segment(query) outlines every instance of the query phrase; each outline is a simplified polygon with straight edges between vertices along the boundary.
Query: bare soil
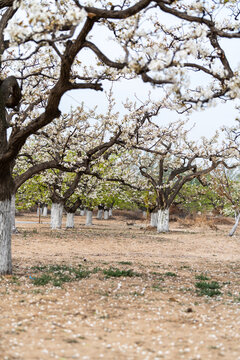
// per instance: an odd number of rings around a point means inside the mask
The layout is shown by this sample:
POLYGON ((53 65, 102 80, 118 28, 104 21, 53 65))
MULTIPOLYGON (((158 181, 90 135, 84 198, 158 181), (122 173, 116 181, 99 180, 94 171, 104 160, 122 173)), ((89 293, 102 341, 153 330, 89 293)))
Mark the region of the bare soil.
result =
POLYGON ((169 234, 157 234, 155 230, 147 226, 144 220, 129 220, 122 216, 100 221, 95 219, 93 227, 86 227, 84 223, 85 219, 79 216, 75 218, 76 224, 75 229, 50 230, 50 218, 42 218, 42 223, 38 224, 36 216, 27 215, 17 218, 17 226, 20 232, 13 236, 13 275, 0 277, 0 360, 96 359, 156 359, 181 359, 202 360, 213 359, 240 360, 240 232, 231 238, 227 236, 232 224, 200 223, 200 227, 183 221, 171 223, 169 234), (51 281, 45 285, 36 285, 35 280, 41 277, 50 265, 59 265, 60 269, 75 268, 83 270, 88 276, 57 286, 51 281), (200 293, 201 289, 196 287, 198 282, 219 285, 219 295, 210 296, 200 293), (113 277, 109 270, 114 274, 120 277, 113 277))

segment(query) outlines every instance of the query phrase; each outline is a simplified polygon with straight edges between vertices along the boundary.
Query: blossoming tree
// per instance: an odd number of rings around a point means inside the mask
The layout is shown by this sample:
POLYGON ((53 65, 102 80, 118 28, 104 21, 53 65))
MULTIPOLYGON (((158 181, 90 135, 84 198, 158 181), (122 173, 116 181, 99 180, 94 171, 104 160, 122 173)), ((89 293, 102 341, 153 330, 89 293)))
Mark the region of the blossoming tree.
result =
POLYGON ((173 103, 177 101, 181 111, 204 104, 209 104, 216 98, 221 97, 225 100, 239 96, 239 73, 237 69, 233 69, 220 40, 240 39, 237 1, 228 1, 223 7, 221 2, 194 1, 190 3, 186 1, 177 2, 169 0, 138 0, 105 2, 100 0, 96 2, 73 0, 63 1, 48 0, 0 0, 0 60, 1 72, 0 95, 0 253, 0 274, 11 273, 11 229, 10 204, 14 186, 12 175, 13 164, 19 152, 29 137, 61 115, 59 107, 61 99, 67 91, 89 89, 97 91, 102 90, 105 80, 116 80, 122 77, 130 79, 139 76, 142 80, 161 87, 166 84, 166 92, 173 103), (111 43, 116 51, 102 49, 99 45, 99 34, 107 38, 111 37, 111 43), (164 13, 172 17, 173 23, 168 20, 166 25, 163 20, 164 13), (189 75, 194 71, 196 76, 195 81, 190 81, 189 75), (12 111, 6 115, 6 107, 12 111), (200 74, 205 74, 204 83, 200 74))
MULTIPOLYGON (((225 166, 234 166, 230 161, 232 148, 227 141, 220 142, 218 138, 218 133, 210 140, 203 138, 198 141, 189 140, 189 136, 190 129, 186 131, 186 125, 183 121, 178 121, 165 126, 160 126, 156 123, 152 121, 148 121, 140 128, 135 127, 131 144, 132 149, 130 159, 128 156, 129 165, 133 164, 138 168, 140 173, 146 180, 146 186, 152 188, 156 197, 156 203, 158 211, 158 217, 157 226, 158 232, 165 232, 169 230, 169 209, 185 184, 193 180, 211 172, 221 164, 225 166)), ((119 144, 126 147, 131 145, 123 141, 119 140, 119 144)), ((124 162, 126 165, 126 158, 124 162)))

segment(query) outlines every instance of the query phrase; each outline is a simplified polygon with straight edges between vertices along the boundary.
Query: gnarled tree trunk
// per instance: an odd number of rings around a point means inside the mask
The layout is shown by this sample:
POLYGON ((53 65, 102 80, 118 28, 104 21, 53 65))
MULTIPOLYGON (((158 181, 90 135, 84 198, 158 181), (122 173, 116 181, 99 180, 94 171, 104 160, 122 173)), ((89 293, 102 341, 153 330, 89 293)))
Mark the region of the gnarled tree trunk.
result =
POLYGON ((11 274, 12 270, 11 249, 11 234, 12 228, 11 199, 14 192, 14 184, 11 173, 12 173, 12 165, 13 159, 6 159, 2 158, 8 148, 7 131, 8 125, 6 119, 6 107, 13 108, 18 105, 21 98, 21 92, 17 82, 14 76, 10 76, 0 83, 0 159, 1 159, 0 164, 0 274, 11 274))

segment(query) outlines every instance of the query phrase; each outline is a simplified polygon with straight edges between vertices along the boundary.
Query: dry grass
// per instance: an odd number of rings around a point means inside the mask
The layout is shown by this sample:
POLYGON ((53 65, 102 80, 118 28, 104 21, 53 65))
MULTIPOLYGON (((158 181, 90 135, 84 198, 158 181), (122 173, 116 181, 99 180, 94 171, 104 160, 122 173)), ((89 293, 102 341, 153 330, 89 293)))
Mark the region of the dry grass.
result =
POLYGON ((49 219, 44 219, 42 224, 37 224, 37 218, 30 215, 21 218, 35 223, 17 223, 20 233, 13 238, 13 253, 14 275, 2 277, 0 281, 0 356, 0 360, 97 359, 164 359, 168 360, 177 359, 214 359, 240 359, 240 298, 239 233, 233 238, 226 237, 230 226, 218 224, 218 231, 213 230, 208 226, 183 228, 180 223, 173 223, 169 234, 158 234, 145 226, 142 230, 142 221, 135 219, 134 226, 127 226, 125 215, 110 221, 95 221, 94 227, 85 227, 83 217, 76 217, 76 229, 53 231, 49 229, 49 219))
POLYGON ((218 225, 228 225, 230 229, 234 222, 233 219, 224 217, 222 216, 215 217, 203 214, 199 214, 201 215, 196 215, 187 217, 183 219, 184 218, 178 218, 178 220, 177 220, 181 227, 187 227, 185 228, 194 227, 209 228, 213 230, 219 230, 218 225))

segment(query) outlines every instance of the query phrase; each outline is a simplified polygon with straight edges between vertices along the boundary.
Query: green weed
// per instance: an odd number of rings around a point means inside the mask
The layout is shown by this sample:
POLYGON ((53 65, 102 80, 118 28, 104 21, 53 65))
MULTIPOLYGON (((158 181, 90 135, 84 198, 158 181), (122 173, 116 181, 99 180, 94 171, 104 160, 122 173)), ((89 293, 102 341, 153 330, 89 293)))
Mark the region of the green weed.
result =
POLYGON ((198 281, 199 280, 203 281, 210 280, 209 277, 205 276, 207 275, 201 274, 200 275, 196 275, 195 277, 198 281))
POLYGON ((205 295, 211 297, 215 296, 220 295, 222 294, 220 290, 219 290, 221 287, 219 283, 215 281, 208 282, 204 281, 200 281, 200 282, 195 283, 195 287, 198 289, 196 290, 198 295, 201 296, 205 295))
POLYGON ((30 268, 35 272, 42 272, 41 276, 33 276, 32 279, 34 285, 41 286, 48 285, 46 284, 50 283, 54 286, 61 287, 65 283, 74 281, 88 277, 90 273, 87 269, 83 269, 81 265, 76 266, 78 267, 73 267, 65 265, 51 265, 47 266, 43 265, 44 266, 37 266, 30 268))
POLYGON ((172 277, 177 277, 177 274, 173 272, 167 272, 163 275, 167 276, 172 277))
POLYGON ((117 268, 111 268, 103 270, 104 275, 107 277, 130 277, 137 276, 137 274, 132 271, 134 270, 130 269, 126 270, 122 270, 117 268))

